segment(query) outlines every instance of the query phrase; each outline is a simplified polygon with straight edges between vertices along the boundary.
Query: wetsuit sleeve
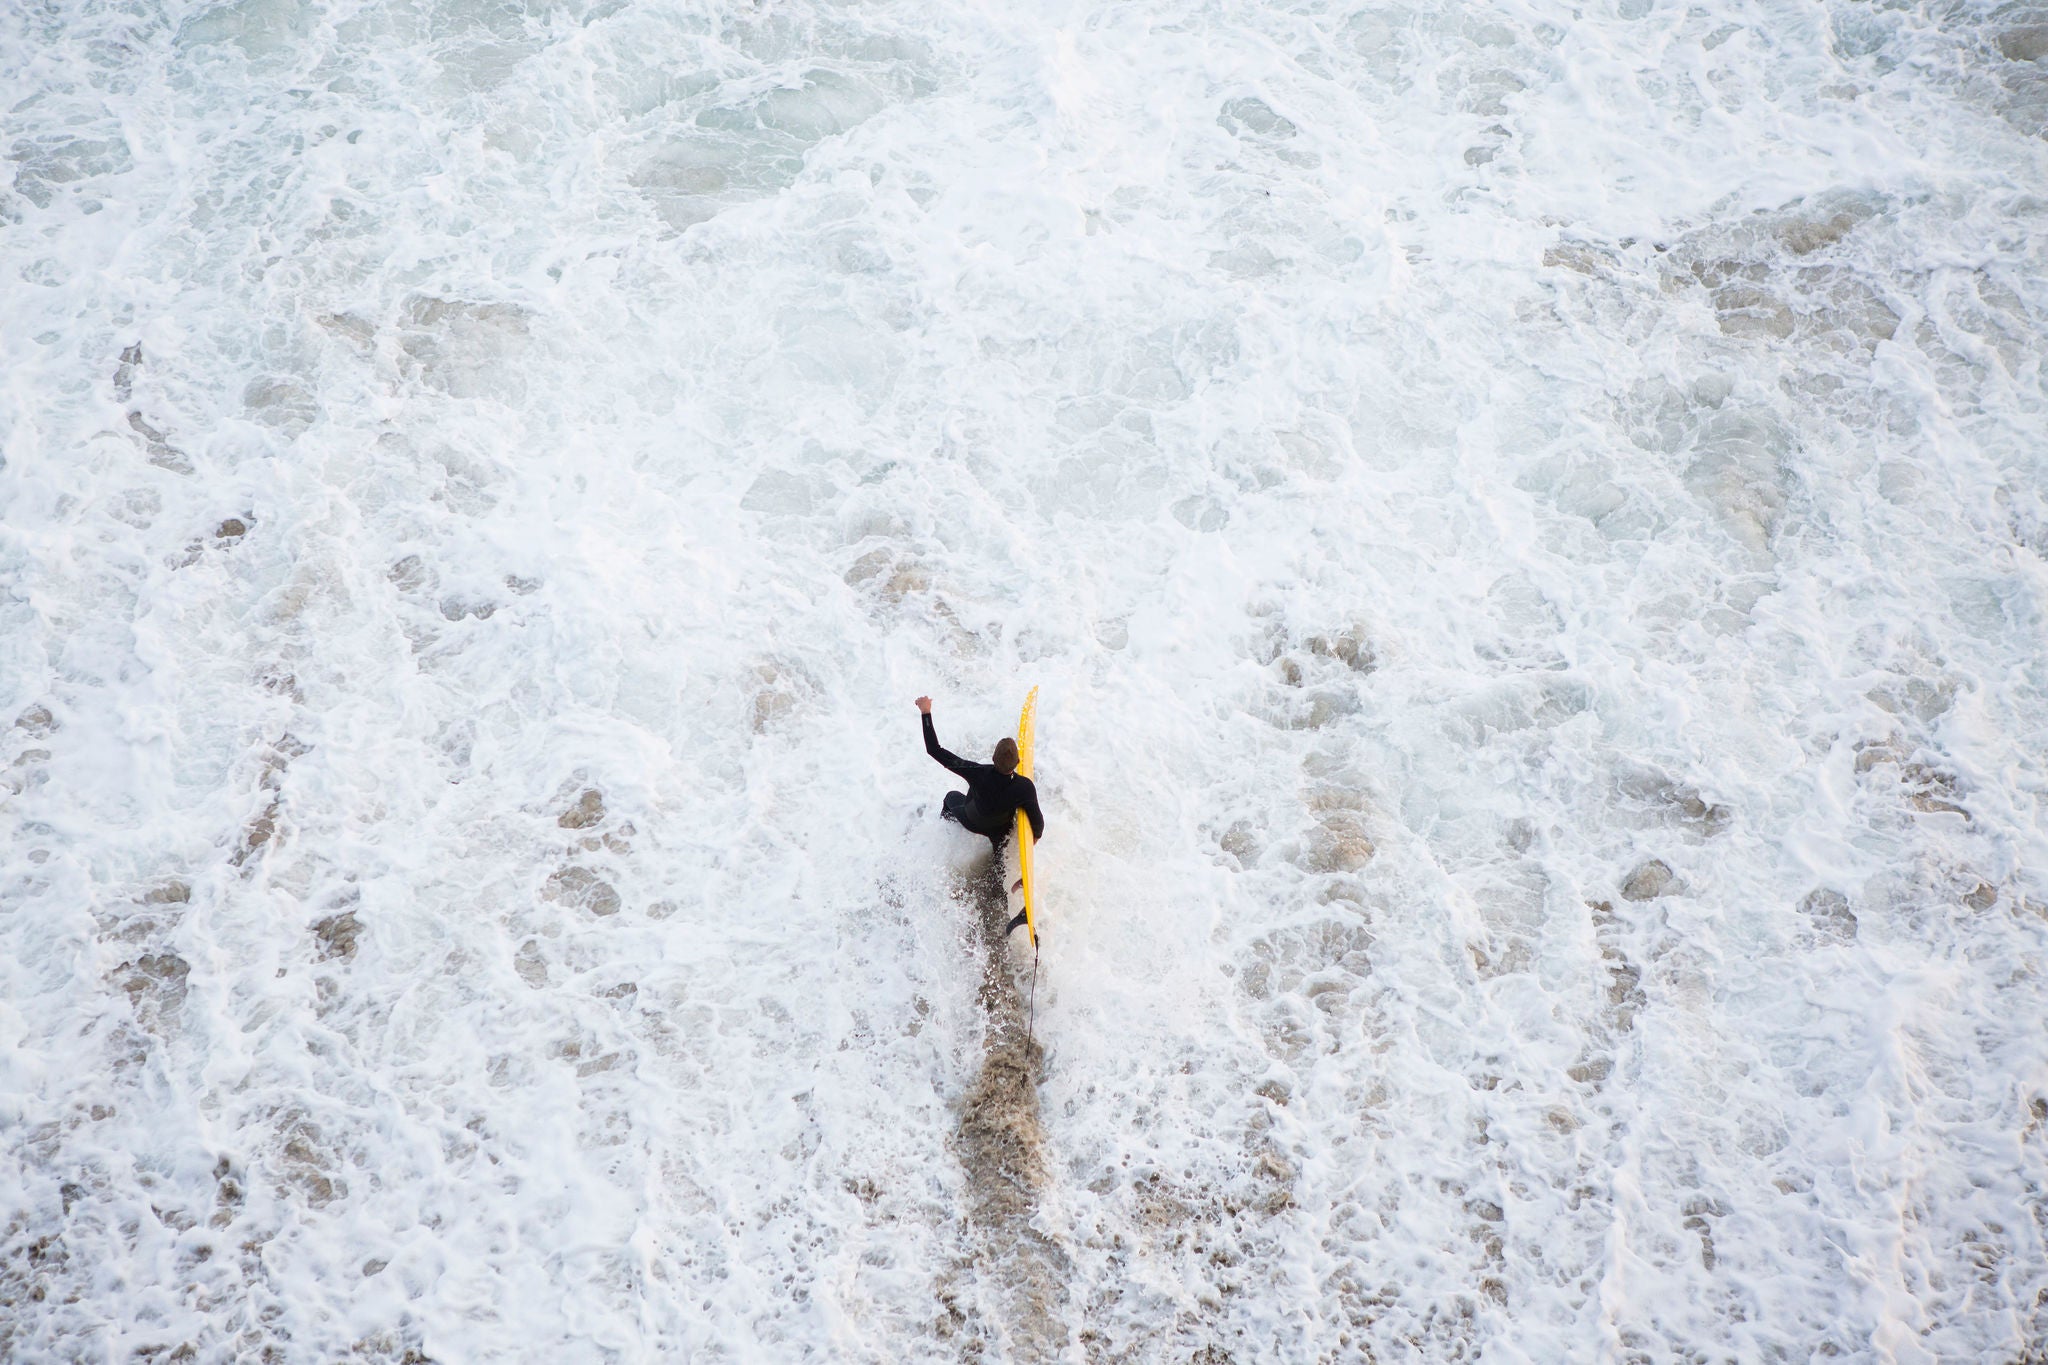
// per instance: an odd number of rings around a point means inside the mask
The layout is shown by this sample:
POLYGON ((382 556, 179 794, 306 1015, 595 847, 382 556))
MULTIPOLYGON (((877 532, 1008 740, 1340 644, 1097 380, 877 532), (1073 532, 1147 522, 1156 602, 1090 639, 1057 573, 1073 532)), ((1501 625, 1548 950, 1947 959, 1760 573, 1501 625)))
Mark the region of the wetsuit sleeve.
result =
POLYGON ((934 725, 929 712, 922 715, 922 728, 925 746, 928 754, 939 763, 962 777, 968 776, 971 765, 966 761, 944 749, 937 740, 934 725))
POLYGON ((1028 818, 1033 834, 1034 840, 1042 840, 1044 833, 1044 821, 1039 807, 1034 784, 1028 779, 1024 779, 1024 799, 1019 805, 1028 818))

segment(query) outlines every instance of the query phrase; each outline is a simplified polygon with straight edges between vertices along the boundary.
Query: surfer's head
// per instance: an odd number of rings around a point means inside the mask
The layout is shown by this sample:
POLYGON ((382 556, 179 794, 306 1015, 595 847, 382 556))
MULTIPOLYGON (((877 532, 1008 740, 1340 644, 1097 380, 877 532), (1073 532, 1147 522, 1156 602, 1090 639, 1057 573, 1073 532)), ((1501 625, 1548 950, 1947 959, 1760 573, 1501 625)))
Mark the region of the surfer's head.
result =
POLYGON ((1013 738, 1005 737, 996 744, 993 754, 993 763, 1005 776, 1014 774, 1019 764, 1019 751, 1013 738))

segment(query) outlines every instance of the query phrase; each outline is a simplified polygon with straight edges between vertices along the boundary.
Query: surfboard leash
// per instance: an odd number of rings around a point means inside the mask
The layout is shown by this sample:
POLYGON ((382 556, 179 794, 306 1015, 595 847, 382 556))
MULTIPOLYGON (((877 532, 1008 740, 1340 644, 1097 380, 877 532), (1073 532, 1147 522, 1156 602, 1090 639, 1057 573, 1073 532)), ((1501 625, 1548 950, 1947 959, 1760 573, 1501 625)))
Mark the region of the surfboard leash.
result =
POLYGON ((1039 947, 1035 934, 1033 935, 1034 953, 1032 984, 1030 994, 1030 1004, 1027 1027, 1027 1048, 1035 1043, 1035 990, 1038 971, 1039 947))

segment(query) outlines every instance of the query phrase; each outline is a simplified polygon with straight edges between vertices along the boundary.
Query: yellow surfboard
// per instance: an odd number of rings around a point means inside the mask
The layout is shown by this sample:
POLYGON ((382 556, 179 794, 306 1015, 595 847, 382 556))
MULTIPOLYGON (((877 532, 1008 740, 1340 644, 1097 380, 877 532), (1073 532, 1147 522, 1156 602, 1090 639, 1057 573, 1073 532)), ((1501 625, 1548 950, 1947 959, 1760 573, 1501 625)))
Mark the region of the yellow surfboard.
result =
MULTIPOLYGON (((1023 911, 1034 949, 1039 945, 1035 919, 1036 905, 1033 864, 1034 837, 1028 817, 1020 808, 1015 815, 1018 846, 1019 870, 1024 901, 1023 911)), ((1023 706, 1016 737, 1019 755, 1018 773, 1028 778, 1034 775, 1033 766, 1035 707, 1038 689, 1034 685, 1023 706)))

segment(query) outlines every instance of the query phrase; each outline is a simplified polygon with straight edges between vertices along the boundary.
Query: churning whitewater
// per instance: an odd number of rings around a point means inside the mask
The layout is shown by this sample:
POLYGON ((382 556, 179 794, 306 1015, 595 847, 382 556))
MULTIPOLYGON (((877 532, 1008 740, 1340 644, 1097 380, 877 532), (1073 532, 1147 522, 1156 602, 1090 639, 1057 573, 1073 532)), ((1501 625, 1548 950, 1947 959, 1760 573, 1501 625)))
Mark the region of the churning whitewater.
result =
POLYGON ((1045 0, 20 0, 0 19, 0 1358, 56 1362, 1612 1362, 2044 1360, 2048 1316, 2048 11, 2028 0, 1594 0, 1045 0), (911 700, 932 693, 952 747, 985 756, 1036 684, 1042 949, 1035 981, 985 842, 945 822, 911 700))

